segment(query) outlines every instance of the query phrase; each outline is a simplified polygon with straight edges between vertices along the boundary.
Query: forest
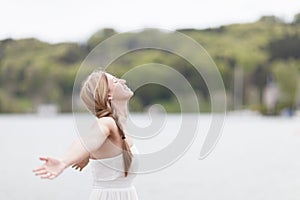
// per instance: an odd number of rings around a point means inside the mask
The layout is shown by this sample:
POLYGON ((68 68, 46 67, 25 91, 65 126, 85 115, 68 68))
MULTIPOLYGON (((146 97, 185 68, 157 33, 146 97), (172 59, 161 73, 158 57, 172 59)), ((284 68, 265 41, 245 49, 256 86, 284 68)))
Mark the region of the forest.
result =
MULTIPOLYGON (((286 22, 275 16, 264 16, 255 22, 250 23, 226 25, 214 28, 201 29, 181 29, 175 30, 192 38, 204 47, 217 66, 223 80, 226 91, 227 105, 227 110, 246 109, 257 111, 263 114, 279 114, 285 109, 299 110, 300 100, 300 85, 299 81, 300 63, 300 13, 294 16, 293 22, 286 22), (270 81, 276 83, 280 92, 274 110, 270 113, 264 101, 264 95, 266 87, 270 81), (243 91, 240 98, 240 103, 237 107, 234 102, 235 88, 234 77, 236 71, 242 71, 243 91)), ((0 113, 31 113, 36 111, 38 105, 47 104, 53 104, 58 105, 60 112, 72 112, 72 95, 74 80, 81 64, 88 54, 100 43, 119 32, 111 28, 104 28, 91 35, 84 43, 67 42, 51 44, 34 38, 14 39, 8 38, 0 41, 0 113)), ((120 77, 127 71, 136 66, 148 63, 161 63, 176 69, 188 80, 195 90, 200 103, 200 112, 210 112, 210 96, 205 83, 201 77, 188 62, 178 56, 167 52, 150 49, 142 51, 132 52, 119 58, 111 64, 107 71, 120 77)), ((157 85, 145 85, 137 90, 129 105, 131 110, 135 112, 143 112, 150 104, 161 104, 169 112, 180 112, 180 107, 176 98, 167 88, 157 85)), ((140 42, 146 38, 131 37, 126 44, 128 48, 132 45, 140 42)), ((158 68, 156 73, 160 73, 158 68)))

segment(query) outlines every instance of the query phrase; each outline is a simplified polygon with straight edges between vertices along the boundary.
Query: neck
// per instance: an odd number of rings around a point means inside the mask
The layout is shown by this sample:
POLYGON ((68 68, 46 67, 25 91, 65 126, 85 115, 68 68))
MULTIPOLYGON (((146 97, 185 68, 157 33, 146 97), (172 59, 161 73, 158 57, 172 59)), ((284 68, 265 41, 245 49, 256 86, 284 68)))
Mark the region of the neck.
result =
POLYGON ((126 101, 117 101, 113 100, 112 99, 111 104, 115 112, 118 116, 119 117, 119 121, 125 129, 126 120, 127 122, 128 112, 128 102, 126 101))

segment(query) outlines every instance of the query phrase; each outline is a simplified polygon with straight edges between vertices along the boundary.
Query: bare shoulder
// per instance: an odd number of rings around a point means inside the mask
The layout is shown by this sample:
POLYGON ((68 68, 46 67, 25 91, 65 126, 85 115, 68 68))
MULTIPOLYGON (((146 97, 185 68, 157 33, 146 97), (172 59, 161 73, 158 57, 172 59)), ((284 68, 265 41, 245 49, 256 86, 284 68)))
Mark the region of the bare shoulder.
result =
POLYGON ((97 119, 97 124, 103 129, 104 129, 105 134, 108 136, 112 131, 113 129, 114 131, 115 126, 115 122, 113 118, 111 117, 102 117, 97 119))

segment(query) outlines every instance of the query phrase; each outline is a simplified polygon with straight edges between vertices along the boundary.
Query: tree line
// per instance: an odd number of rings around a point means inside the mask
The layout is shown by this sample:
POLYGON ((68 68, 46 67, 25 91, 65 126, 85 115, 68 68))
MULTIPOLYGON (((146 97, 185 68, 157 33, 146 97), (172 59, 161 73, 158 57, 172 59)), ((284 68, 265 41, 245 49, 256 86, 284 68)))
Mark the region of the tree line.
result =
MULTIPOLYGON (((300 14, 296 14, 292 23, 288 23, 275 16, 263 16, 257 22, 242 24, 235 24, 205 29, 182 29, 176 30, 194 39, 205 48, 216 64, 221 74, 226 89, 228 109, 234 109, 235 90, 234 85, 236 71, 241 69, 243 85, 240 108, 256 110, 265 114, 269 112, 264 101, 265 88, 272 79, 281 91, 272 114, 279 114, 282 110, 287 108, 296 109, 299 104, 300 95, 299 84, 300 56, 300 14)), ((85 57, 101 42, 119 32, 109 27, 96 32, 84 43, 65 43, 51 44, 32 38, 16 40, 8 38, 0 41, 0 113, 35 112, 38 104, 58 104, 61 112, 72 112, 72 98, 73 84, 77 71, 85 57)), ((180 72, 190 82, 199 98, 200 110, 204 112, 210 112, 210 96, 206 85, 203 79, 187 61, 176 55, 167 52, 151 49, 142 51, 132 52, 119 58, 111 64, 107 71, 120 76, 135 66, 147 63, 161 63, 172 67, 180 72)), ((168 112, 180 112, 180 106, 173 93, 166 88, 158 85, 146 85, 136 91, 134 97, 130 103, 131 110, 138 112, 142 111, 150 105, 158 103, 163 105, 168 112)), ((146 38, 130 37, 125 45, 128 49, 146 38)))

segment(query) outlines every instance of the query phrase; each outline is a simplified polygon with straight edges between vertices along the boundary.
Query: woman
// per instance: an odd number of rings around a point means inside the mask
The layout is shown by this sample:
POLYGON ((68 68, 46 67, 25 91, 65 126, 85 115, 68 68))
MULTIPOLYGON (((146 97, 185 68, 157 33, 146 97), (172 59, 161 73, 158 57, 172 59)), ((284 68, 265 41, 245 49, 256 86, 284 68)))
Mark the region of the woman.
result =
POLYGON ((128 113, 128 101, 133 96, 133 92, 126 86, 126 81, 115 77, 111 74, 100 71, 96 71, 89 75, 82 87, 80 95, 81 99, 89 111, 96 116, 96 122, 89 134, 75 140, 71 146, 61 158, 41 157, 39 158, 46 163, 34 170, 35 175, 48 179, 53 179, 63 172, 67 167, 71 166, 81 171, 90 161, 94 180, 93 189, 89 200, 138 200, 135 188, 132 184, 135 174, 129 172, 135 170, 138 164, 134 154, 138 153, 136 148, 131 139, 125 134, 124 129, 128 113), (125 170, 117 170, 121 168, 125 170))

